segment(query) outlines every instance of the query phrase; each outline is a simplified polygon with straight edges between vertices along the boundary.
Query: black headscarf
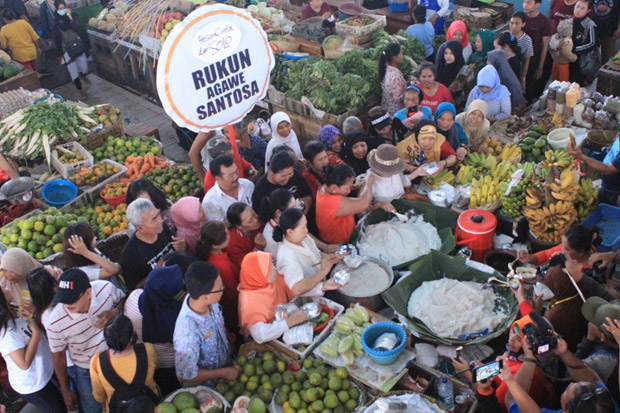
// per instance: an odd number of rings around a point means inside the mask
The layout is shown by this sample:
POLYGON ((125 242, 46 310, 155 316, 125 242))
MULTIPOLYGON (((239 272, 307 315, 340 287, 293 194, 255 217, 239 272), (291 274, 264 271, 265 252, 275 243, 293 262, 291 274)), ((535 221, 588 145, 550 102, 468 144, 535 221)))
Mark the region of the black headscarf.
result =
POLYGON ((453 40, 446 42, 441 54, 437 57, 438 61, 437 76, 437 81, 443 84, 448 88, 456 78, 459 72, 464 65, 465 64, 462 53, 462 46, 458 41, 453 40), (455 58, 454 62, 451 64, 447 64, 445 60, 444 53, 445 49, 450 49, 455 58))
POLYGON ((354 169, 357 176, 363 174, 370 168, 366 157, 359 159, 353 155, 352 149, 355 144, 359 142, 365 142, 368 147, 368 152, 372 149, 368 138, 362 131, 354 130, 345 136, 343 152, 343 158, 346 163, 354 169))
POLYGON ((67 15, 61 16, 57 11, 54 13, 54 17, 57 23, 60 30, 64 32, 73 28, 72 25, 72 20, 67 15))

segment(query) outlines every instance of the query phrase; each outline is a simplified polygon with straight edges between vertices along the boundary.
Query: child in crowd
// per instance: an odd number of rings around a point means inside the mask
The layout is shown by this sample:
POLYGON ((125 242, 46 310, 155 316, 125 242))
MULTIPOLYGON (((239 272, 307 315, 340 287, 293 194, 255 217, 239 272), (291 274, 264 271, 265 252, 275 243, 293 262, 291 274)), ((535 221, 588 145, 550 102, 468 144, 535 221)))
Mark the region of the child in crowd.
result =
POLYGON ((538 98, 543 91, 547 80, 543 78, 543 71, 549 47, 549 41, 552 33, 550 20, 539 11, 542 0, 523 0, 523 6, 526 17, 523 30, 531 39, 533 47, 534 53, 530 60, 526 76, 529 81, 525 85, 526 99, 529 103, 538 98))
POLYGON ((412 15, 415 23, 414 25, 409 26, 405 32, 408 35, 420 41, 425 47, 426 51, 425 56, 427 60, 432 61, 433 51, 433 41, 435 36, 435 32, 432 24, 426 21, 426 7, 419 5, 414 8, 412 15))
POLYGON ((577 56, 577 60, 570 64, 569 78, 571 82, 576 82, 583 86, 592 82, 601 64, 600 54, 597 42, 597 27, 593 20, 588 17, 592 8, 591 0, 578 0, 574 7, 573 24, 573 32, 572 36, 574 48, 574 52, 577 56))
POLYGON ((513 35, 517 42, 519 47, 522 59, 522 66, 519 78, 522 88, 525 86, 526 75, 529 69, 530 61, 534 53, 533 49, 532 40, 524 31, 525 23, 525 14, 522 12, 516 12, 509 21, 510 33, 513 35))

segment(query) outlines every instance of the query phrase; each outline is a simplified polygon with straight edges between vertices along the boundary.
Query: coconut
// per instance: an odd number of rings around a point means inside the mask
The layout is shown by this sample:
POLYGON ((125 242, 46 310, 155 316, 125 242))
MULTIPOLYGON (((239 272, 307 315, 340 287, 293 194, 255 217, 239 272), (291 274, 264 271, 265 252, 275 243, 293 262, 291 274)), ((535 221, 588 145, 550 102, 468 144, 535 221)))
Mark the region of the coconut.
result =
POLYGON ((99 21, 98 20, 97 27, 99 29, 105 30, 106 26, 107 26, 107 22, 103 20, 99 21))
POLYGON ((89 26, 96 27, 97 27, 97 19, 94 17, 93 17, 89 19, 89 26))

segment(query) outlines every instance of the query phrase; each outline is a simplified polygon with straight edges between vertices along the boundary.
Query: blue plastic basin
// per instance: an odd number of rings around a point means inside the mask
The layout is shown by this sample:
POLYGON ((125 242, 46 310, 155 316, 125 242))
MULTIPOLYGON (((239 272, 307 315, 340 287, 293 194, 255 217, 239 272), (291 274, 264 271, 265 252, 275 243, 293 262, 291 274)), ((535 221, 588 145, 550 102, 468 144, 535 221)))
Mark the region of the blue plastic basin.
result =
POLYGON ((70 202, 75 199, 78 193, 78 189, 75 184, 67 180, 54 180, 44 185, 42 189, 42 197, 44 198, 45 202, 54 207, 60 207, 70 202))
POLYGON ((599 228, 599 234, 602 238, 602 243, 597 247, 597 251, 602 252, 614 251, 620 247, 620 208, 607 204, 600 204, 583 222, 584 226, 591 228, 595 226, 599 228))
POLYGON ((375 363, 385 365, 394 363, 398 358, 405 346, 407 337, 404 329, 399 325, 393 322, 387 321, 382 321, 374 323, 363 331, 361 338, 361 342, 364 350, 375 363), (384 333, 394 333, 400 341, 398 345, 394 349, 387 351, 377 351, 372 348, 376 339, 384 333))

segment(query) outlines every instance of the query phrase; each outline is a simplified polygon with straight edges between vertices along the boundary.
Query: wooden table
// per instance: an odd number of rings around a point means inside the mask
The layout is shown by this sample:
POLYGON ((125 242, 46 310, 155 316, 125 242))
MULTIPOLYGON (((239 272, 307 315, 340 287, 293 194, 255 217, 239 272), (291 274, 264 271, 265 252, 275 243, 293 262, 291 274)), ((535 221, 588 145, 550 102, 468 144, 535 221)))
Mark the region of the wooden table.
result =
POLYGON ((373 14, 382 15, 386 16, 387 26, 385 27, 385 31, 392 35, 396 33, 400 30, 405 31, 410 25, 414 24, 411 14, 411 12, 393 13, 388 6, 385 8, 369 10, 369 13, 373 14))
POLYGON ((620 96, 620 65, 617 70, 611 65, 611 60, 602 66, 598 74, 598 80, 596 90, 605 96, 609 95, 620 96))
POLYGON ((4 81, 0 82, 0 93, 6 92, 8 91, 17 89, 21 87, 27 90, 31 90, 32 91, 41 88, 40 80, 37 73, 27 68, 23 69, 19 74, 4 81))
POLYGON ((129 126, 125 128, 125 135, 135 137, 140 137, 145 136, 154 138, 161 142, 159 133, 158 128, 148 124, 144 122, 140 122, 129 126))

